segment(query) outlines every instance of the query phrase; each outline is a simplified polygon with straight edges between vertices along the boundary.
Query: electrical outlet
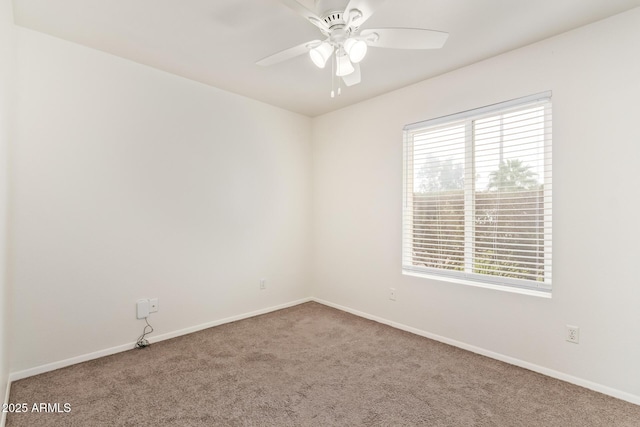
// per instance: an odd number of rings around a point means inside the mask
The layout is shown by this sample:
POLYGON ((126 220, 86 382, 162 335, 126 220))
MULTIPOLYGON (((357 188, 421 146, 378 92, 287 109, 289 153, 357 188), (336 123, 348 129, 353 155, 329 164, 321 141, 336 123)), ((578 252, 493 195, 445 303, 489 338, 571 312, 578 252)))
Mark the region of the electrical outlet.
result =
POLYGON ((141 319, 148 317, 151 313, 159 311, 159 305, 158 298, 153 298, 151 299, 139 299, 136 304, 136 318, 141 319))
POLYGON ((579 334, 580 328, 576 326, 566 325, 566 341, 577 344, 579 343, 579 334))
POLYGON ((265 290, 266 288, 266 279, 260 279, 259 286, 260 290, 265 290))
POLYGON ((396 289, 394 288, 389 288, 389 299, 393 301, 396 301, 396 289))

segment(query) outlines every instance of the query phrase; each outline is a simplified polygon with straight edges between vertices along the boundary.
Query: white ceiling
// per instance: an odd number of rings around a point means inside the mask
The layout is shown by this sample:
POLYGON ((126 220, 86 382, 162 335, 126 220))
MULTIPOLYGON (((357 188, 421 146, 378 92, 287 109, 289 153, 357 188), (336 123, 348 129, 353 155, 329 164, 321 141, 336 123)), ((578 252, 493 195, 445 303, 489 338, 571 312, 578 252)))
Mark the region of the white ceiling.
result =
MULTIPOLYGON (((277 0, 14 0, 13 7, 16 24, 113 54, 219 88, 313 117, 549 37, 639 6, 639 0, 387 0, 361 28, 402 27, 425 28, 449 32, 450 36, 443 49, 422 51, 381 49, 371 49, 362 63, 362 84, 343 89, 341 97, 330 98, 331 72, 329 67, 322 70, 315 67, 306 55, 266 68, 255 65, 256 61, 281 50, 322 37, 318 29, 277 0)), ((310 8, 314 8, 314 0, 299 0, 310 8)))

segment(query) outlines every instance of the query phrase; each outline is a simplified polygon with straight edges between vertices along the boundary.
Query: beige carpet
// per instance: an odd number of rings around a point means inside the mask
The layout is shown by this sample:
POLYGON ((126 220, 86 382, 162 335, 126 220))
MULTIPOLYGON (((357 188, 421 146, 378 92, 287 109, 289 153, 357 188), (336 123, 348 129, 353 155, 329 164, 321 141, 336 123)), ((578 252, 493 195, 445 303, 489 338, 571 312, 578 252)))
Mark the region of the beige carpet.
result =
POLYGON ((361 426, 580 426, 640 426, 640 407, 519 368, 379 324, 315 303, 306 304, 154 344, 145 349, 133 350, 12 383, 11 403, 60 403, 60 410, 69 402, 71 413, 21 413, 8 415, 7 426, 361 426))

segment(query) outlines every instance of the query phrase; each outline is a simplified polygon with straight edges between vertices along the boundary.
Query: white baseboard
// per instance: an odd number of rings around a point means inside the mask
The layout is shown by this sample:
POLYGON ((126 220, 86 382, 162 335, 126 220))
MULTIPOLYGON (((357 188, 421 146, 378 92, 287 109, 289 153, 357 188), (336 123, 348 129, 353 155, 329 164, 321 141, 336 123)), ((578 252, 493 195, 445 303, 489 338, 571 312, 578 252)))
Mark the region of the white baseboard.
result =
POLYGON ((570 375, 528 362, 451 339, 376 316, 356 310, 314 297, 312 301, 380 323, 421 336, 466 350, 497 360, 520 367, 554 378, 617 398, 640 406, 640 396, 629 393, 587 380, 570 375))
MULTIPOLYGON (((15 381, 58 369, 98 358, 133 349, 135 346, 135 342, 131 342, 121 345, 78 356, 55 362, 16 372, 10 373, 9 378, 9 384, 13 381, 15 381)), ((304 298, 298 300, 242 314, 221 319, 155 336, 149 340, 153 343, 158 342, 199 331, 204 329, 260 315, 301 304, 313 300, 310 298, 304 298)))

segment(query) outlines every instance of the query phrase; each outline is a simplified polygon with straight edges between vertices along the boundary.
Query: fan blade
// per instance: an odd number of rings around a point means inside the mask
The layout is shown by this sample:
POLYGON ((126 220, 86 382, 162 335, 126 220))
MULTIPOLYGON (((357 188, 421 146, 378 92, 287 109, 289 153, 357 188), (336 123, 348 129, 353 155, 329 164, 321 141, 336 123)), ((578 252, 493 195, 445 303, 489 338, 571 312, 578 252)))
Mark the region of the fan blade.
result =
POLYGON ((257 65, 264 66, 268 66, 282 62, 288 60, 306 53, 312 48, 320 44, 322 42, 319 40, 314 40, 284 50, 274 54, 266 57, 256 62, 257 65))
POLYGON ((281 2, 297 13, 305 18, 314 25, 318 27, 321 31, 328 31, 329 29, 328 25, 317 15, 296 0, 281 0, 281 2))
POLYGON ((448 33, 433 30, 409 28, 383 28, 381 29, 367 29, 361 31, 360 37, 366 41, 368 45, 374 47, 404 49, 434 49, 441 48, 445 43, 449 35, 448 33))
POLYGON ((350 0, 348 4, 345 9, 345 15, 349 16, 348 15, 351 10, 357 9, 362 13, 362 17, 356 21, 352 22, 356 26, 360 26, 373 15, 373 13, 387 0, 350 0))
POLYGON ((352 86, 357 84, 361 82, 361 79, 360 64, 358 63, 354 64, 353 63, 354 71, 348 75, 342 77, 343 80, 347 87, 348 86, 352 86))

